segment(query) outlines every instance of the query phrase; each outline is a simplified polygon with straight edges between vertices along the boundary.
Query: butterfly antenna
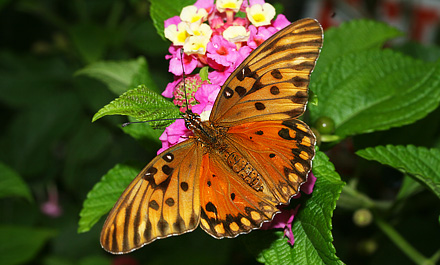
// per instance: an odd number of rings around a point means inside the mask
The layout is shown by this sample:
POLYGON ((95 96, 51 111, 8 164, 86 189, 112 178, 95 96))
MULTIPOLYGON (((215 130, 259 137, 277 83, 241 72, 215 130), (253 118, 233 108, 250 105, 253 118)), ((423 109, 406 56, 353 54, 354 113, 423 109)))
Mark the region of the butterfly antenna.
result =
POLYGON ((177 119, 184 119, 180 117, 181 118, 177 118, 163 119, 159 119, 151 120, 143 121, 127 122, 122 124, 122 127, 125 127, 131 124, 140 123, 146 123, 151 122, 162 121, 173 120, 173 121, 177 119))
POLYGON ((183 87, 184 97, 185 95, 186 109, 187 112, 189 108, 187 107, 189 106, 187 96, 185 77, 185 73, 183 61, 184 60, 183 57, 184 54, 183 47, 180 51, 181 58, 182 72, 183 87))

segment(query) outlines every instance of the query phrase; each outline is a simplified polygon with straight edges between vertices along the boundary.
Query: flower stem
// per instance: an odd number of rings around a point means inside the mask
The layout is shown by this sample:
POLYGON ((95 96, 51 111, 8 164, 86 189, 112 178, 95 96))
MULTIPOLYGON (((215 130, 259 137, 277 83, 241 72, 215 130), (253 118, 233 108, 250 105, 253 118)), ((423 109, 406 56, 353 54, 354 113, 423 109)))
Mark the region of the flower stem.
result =
POLYGON ((375 221, 377 225, 401 250, 403 252, 413 261, 417 264, 424 265, 434 265, 434 263, 430 260, 425 257, 406 241, 395 229, 380 217, 376 215, 375 217, 375 221))

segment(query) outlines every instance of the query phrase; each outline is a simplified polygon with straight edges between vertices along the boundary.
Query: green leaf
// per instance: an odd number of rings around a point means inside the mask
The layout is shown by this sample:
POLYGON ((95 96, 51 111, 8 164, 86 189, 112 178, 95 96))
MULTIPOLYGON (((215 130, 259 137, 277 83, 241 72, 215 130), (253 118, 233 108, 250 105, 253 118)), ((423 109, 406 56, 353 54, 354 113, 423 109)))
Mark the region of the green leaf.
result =
POLYGON ((172 0, 168 1, 158 0, 150 0, 151 5, 150 8, 150 13, 151 17, 159 35, 165 40, 164 33, 164 21, 172 17, 180 15, 182 8, 189 5, 192 5, 197 1, 193 0, 172 0))
POLYGON ((104 215, 112 208, 124 190, 137 175, 139 170, 129 166, 120 164, 118 164, 107 173, 107 174, 103 176, 100 182, 98 182, 88 194, 87 198, 84 202, 83 208, 80 213, 80 217, 78 231, 80 233, 89 231, 92 226, 104 215))
POLYGON ((405 175, 400 188, 399 192, 396 197, 396 200, 400 200, 409 197, 414 194, 422 190, 423 190, 423 186, 418 182, 409 176, 407 175, 405 175))
POLYGON ((208 66, 204 66, 206 67, 201 68, 199 72, 199 75, 202 81, 209 81, 208 74, 209 67, 208 66))
POLYGON ((93 63, 76 72, 77 75, 85 75, 99 80, 107 85, 111 91, 117 95, 119 95, 125 92, 130 88, 140 85, 145 85, 151 89, 157 91, 157 88, 148 70, 148 63, 144 57, 140 57, 136 59, 124 61, 102 61, 93 63))
POLYGON ((260 255, 259 261, 269 264, 343 264, 335 254, 336 250, 332 244, 333 238, 331 232, 331 218, 341 191, 344 184, 341 180, 332 163, 328 161, 328 157, 323 153, 318 151, 313 163, 313 173, 317 179, 313 192, 310 198, 306 200, 305 205, 301 205, 300 209, 293 223, 293 232, 295 239, 295 243, 292 249, 286 239, 281 237, 274 242, 269 249, 264 250, 260 255))
POLYGON ((313 79, 317 78, 324 72, 326 67, 336 60, 337 58, 345 56, 349 54, 367 50, 380 49, 387 40, 403 35, 403 33, 387 24, 371 20, 353 20, 348 22, 343 23, 338 27, 329 28, 329 29, 325 31, 323 47, 317 64, 312 74, 313 79))
POLYGON ((0 228, 0 250, 1 262, 3 265, 22 264, 30 261, 39 251, 47 241, 56 234, 53 230, 48 229, 24 227, 18 226, 2 225, 0 228))
POLYGON ((412 123, 424 117, 439 106, 440 96, 440 61, 434 64, 422 62, 389 50, 372 50, 349 55, 339 58, 327 68, 323 74, 311 84, 311 89, 318 95, 320 100, 318 106, 310 105, 311 119, 315 121, 322 116, 329 116, 335 121, 335 134, 341 137, 391 128, 412 123))
MULTIPOLYGON (((285 237, 283 232, 275 232, 276 239, 271 243, 269 248, 262 251, 257 258, 259 262, 267 264, 293 264, 293 257, 291 256, 291 252, 292 248, 285 237)), ((296 234, 294 238, 297 238, 296 234)))
POLYGON ((28 187, 25 182, 21 179, 20 175, 12 169, 6 165, 0 162, 0 198, 9 197, 25 197, 29 202, 33 200, 31 193, 28 187))
MULTIPOLYGON (((142 85, 134 89, 129 90, 113 101, 98 111, 94 116, 92 120, 93 122, 102 117, 108 115, 127 115, 141 121, 164 119, 175 119, 179 117, 181 113, 175 105, 160 95, 150 90, 146 87, 142 85)), ((152 122, 153 126, 164 126, 172 123, 168 120, 164 120, 162 121, 158 121, 152 122)))
POLYGON ((372 147, 357 151, 356 154, 368 160, 373 160, 385 165, 388 165, 410 176, 426 186, 436 195, 440 198, 440 149, 428 149, 424 147, 417 147, 412 145, 404 146, 398 146, 389 145, 383 146, 372 147))

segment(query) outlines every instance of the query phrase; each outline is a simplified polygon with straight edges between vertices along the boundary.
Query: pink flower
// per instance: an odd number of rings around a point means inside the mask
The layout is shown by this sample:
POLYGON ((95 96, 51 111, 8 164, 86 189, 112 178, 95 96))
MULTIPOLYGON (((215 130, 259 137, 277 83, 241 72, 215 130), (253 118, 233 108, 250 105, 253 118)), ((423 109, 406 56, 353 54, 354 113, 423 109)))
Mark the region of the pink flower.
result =
MULTIPOLYGON (((254 49, 257 47, 267 39, 274 34, 273 33, 272 31, 267 29, 266 27, 262 26, 257 29, 255 26, 251 25, 249 26, 250 32, 250 36, 247 43, 248 46, 254 49)), ((273 29, 276 31, 276 30, 274 27, 273 29)))
POLYGON ((279 14, 276 19, 272 22, 273 27, 275 27, 278 31, 291 24, 291 22, 287 20, 287 19, 283 14, 279 14))
POLYGON ((208 77, 211 83, 217 85, 223 85, 223 84, 233 71, 235 69, 231 67, 223 67, 222 70, 213 71, 209 73, 208 72, 208 77))
POLYGON ((288 209, 284 207, 278 207, 281 211, 280 213, 276 214, 274 218, 271 222, 267 223, 264 223, 261 229, 265 230, 272 229, 284 229, 284 236, 288 238, 288 242, 293 246, 295 241, 294 236, 292 230, 292 224, 295 216, 300 206, 301 205, 297 205, 295 209, 288 209))
POLYGON ((173 24, 177 26, 181 21, 180 17, 179 16, 175 16, 173 17, 172 17, 164 21, 164 28, 167 28, 168 26, 173 24))
POLYGON ((216 15, 209 18, 208 19, 210 25, 212 29, 213 29, 215 33, 216 31, 214 30, 220 28, 224 26, 224 22, 221 16, 216 15))
POLYGON ((234 63, 234 70, 248 57, 253 50, 251 47, 247 46, 244 46, 239 49, 237 58, 235 62, 234 63))
POLYGON ((61 215, 63 211, 59 203, 58 196, 58 192, 56 186, 52 186, 48 188, 48 200, 42 204, 40 205, 40 209, 42 212, 48 216, 55 218, 61 216, 61 215))
POLYGON ((215 9, 215 7, 214 0, 197 0, 195 4, 193 5, 200 9, 201 8, 203 8, 209 13, 213 12, 215 9))
POLYGON ((311 194, 313 192, 314 186, 316 182, 317 178, 314 176, 312 172, 310 172, 308 176, 307 182, 305 183, 301 186, 301 191, 306 194, 311 194))
POLYGON ((183 73, 183 69, 181 68, 184 68, 185 72, 185 74, 189 74, 197 67, 198 63, 198 62, 197 58, 193 55, 188 55, 184 53, 183 54, 183 67, 182 65, 182 61, 181 48, 179 47, 174 46, 170 46, 169 51, 172 55, 166 55, 165 57, 166 59, 170 59, 169 68, 169 72, 170 72, 177 76, 181 76, 183 73))
POLYGON ((218 94, 221 88, 219 85, 207 84, 203 84, 197 91, 195 94, 195 98, 200 104, 193 106, 192 110, 196 113, 200 114, 205 111, 211 111, 218 94))
POLYGON ((239 26, 248 27, 249 23, 247 19, 238 17, 239 18, 237 18, 233 21, 232 25, 237 26, 239 26))
POLYGON ((182 77, 181 76, 179 77, 175 77, 175 81, 171 82, 166 86, 165 90, 161 95, 168 98, 172 98, 173 96, 174 91, 177 85, 182 81, 182 77))
POLYGON ((195 93, 200 89, 203 84, 208 84, 207 80, 202 81, 199 74, 187 76, 185 83, 181 82, 175 87, 173 94, 174 98, 173 103, 180 107, 180 112, 184 112, 188 109, 192 109, 193 105, 199 104, 195 97, 195 93))
POLYGON ((157 154, 159 154, 178 143, 185 141, 192 133, 191 131, 187 129, 185 125, 185 121, 182 119, 177 119, 176 121, 167 127, 163 133, 159 138, 160 139, 162 143, 162 147, 158 150, 157 154))
POLYGON ((207 57, 213 60, 217 63, 227 67, 231 65, 232 63, 236 61, 237 57, 236 45, 228 41, 219 35, 216 35, 211 38, 211 41, 207 45, 207 57))

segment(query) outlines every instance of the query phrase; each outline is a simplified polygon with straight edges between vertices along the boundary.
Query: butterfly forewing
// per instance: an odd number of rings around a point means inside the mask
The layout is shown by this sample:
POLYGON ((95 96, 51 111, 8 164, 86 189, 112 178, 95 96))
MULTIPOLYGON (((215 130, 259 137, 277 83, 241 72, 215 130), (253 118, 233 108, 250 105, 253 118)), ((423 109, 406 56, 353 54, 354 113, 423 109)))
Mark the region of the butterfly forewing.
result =
POLYGON ((104 225, 101 235, 101 244, 103 248, 112 253, 119 254, 130 252, 157 239, 180 234, 194 230, 198 225, 200 217, 200 198, 199 183, 201 156, 199 146, 194 143, 195 139, 190 139, 171 148, 159 155, 148 164, 129 185, 111 211, 104 225))
POLYGON ((316 20, 310 19, 302 19, 292 24, 275 34, 255 50, 251 54, 231 75, 224 84, 215 103, 209 119, 216 125, 229 126, 239 123, 254 121, 275 120, 285 120, 297 117, 303 113, 308 99, 308 87, 310 76, 320 52, 323 38, 322 28, 316 20))

